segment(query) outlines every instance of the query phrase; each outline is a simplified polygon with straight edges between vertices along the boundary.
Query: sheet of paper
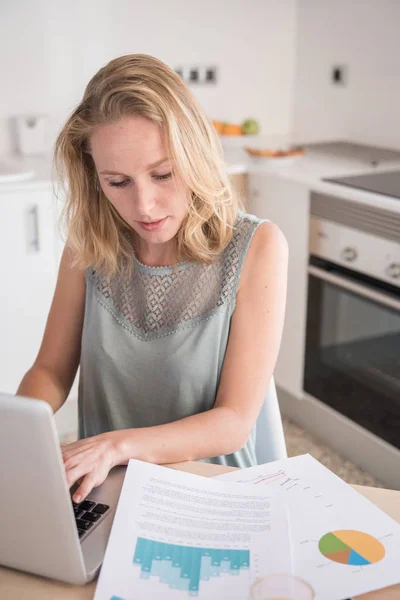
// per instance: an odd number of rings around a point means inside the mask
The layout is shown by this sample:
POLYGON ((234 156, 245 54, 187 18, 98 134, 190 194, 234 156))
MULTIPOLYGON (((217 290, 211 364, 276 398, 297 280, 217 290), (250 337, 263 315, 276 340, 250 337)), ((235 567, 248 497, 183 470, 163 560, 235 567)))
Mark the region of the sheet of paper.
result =
POLYGON ((291 573, 286 507, 282 493, 263 488, 256 489, 202 477, 131 459, 128 466, 95 595, 95 600, 139 600, 143 598, 162 598, 166 600, 182 600, 188 597, 209 598, 228 598, 232 600, 244 600, 250 597, 250 588, 258 579, 277 572, 291 573))
POLYGON ((287 502, 291 542, 293 574, 307 582, 314 590, 316 600, 339 600, 392 585, 400 582, 400 525, 308 454, 218 476, 214 479, 253 485, 253 489, 264 488, 283 491, 287 502))

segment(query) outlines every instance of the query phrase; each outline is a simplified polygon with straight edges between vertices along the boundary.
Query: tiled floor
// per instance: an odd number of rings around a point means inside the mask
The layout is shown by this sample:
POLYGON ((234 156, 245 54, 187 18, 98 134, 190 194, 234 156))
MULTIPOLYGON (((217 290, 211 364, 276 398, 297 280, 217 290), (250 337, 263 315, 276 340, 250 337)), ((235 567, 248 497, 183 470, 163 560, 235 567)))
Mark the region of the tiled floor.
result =
POLYGON ((369 474, 359 468, 351 462, 342 457, 327 446, 318 441, 305 431, 287 419, 283 419, 283 423, 288 453, 289 457, 307 453, 311 455, 348 483, 355 484, 378 487, 386 487, 369 474))

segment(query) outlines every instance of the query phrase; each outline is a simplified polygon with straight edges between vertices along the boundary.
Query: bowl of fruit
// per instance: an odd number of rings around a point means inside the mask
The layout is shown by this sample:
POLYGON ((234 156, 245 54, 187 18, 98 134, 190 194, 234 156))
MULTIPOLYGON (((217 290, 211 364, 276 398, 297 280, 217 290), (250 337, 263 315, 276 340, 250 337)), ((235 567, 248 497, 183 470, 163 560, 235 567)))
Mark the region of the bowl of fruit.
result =
POLYGON ((276 146, 272 145, 268 147, 257 144, 253 146, 244 146, 244 149, 254 162, 258 163, 264 167, 273 167, 289 165, 299 160, 305 153, 304 147, 287 144, 282 144, 276 146))
POLYGON ((219 121, 214 120, 212 123, 219 134, 222 136, 232 137, 248 135, 257 135, 260 130, 260 126, 257 120, 252 118, 247 118, 241 124, 235 123, 219 121))

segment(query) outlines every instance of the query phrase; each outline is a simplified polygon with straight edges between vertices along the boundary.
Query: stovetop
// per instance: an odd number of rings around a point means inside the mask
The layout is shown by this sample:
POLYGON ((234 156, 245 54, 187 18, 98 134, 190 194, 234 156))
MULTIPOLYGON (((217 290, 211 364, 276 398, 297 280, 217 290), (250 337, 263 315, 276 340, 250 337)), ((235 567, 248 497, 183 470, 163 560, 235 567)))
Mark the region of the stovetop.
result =
POLYGON ((371 192, 400 199, 400 170, 398 171, 391 171, 375 173, 369 173, 361 175, 333 178, 324 178, 323 181, 337 184, 371 192))

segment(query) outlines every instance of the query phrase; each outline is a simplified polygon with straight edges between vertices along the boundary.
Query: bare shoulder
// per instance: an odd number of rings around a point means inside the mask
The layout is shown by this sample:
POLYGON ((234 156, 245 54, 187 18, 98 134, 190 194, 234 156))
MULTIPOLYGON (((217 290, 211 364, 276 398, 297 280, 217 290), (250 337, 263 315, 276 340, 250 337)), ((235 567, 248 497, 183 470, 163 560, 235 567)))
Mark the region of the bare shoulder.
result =
POLYGON ((288 249, 286 238, 281 230, 275 223, 269 222, 264 222, 258 226, 253 236, 248 253, 248 257, 251 259, 257 256, 264 256, 272 251, 287 251, 288 249))
POLYGON ((78 265, 75 265, 75 257, 73 252, 71 248, 65 243, 61 258, 60 265, 61 270, 73 271, 76 275, 81 277, 85 276, 85 269, 78 265))
POLYGON ((55 374, 69 385, 76 370, 79 359, 81 336, 83 323, 86 292, 86 286, 85 269, 79 266, 74 266, 73 254, 67 245, 64 249, 60 263, 57 282, 41 346, 35 364, 43 366, 55 374))
POLYGON ((271 222, 263 222, 256 230, 251 241, 246 257, 239 283, 239 290, 245 285, 250 282, 254 285, 257 280, 263 281, 272 271, 279 271, 283 274, 286 273, 289 252, 286 238, 280 228, 275 224, 271 222))
POLYGON ((60 263, 57 283, 53 300, 52 310, 56 312, 58 317, 62 313, 70 314, 77 310, 81 312, 86 293, 86 269, 78 264, 75 264, 74 255, 71 249, 66 245, 63 252, 60 263))

